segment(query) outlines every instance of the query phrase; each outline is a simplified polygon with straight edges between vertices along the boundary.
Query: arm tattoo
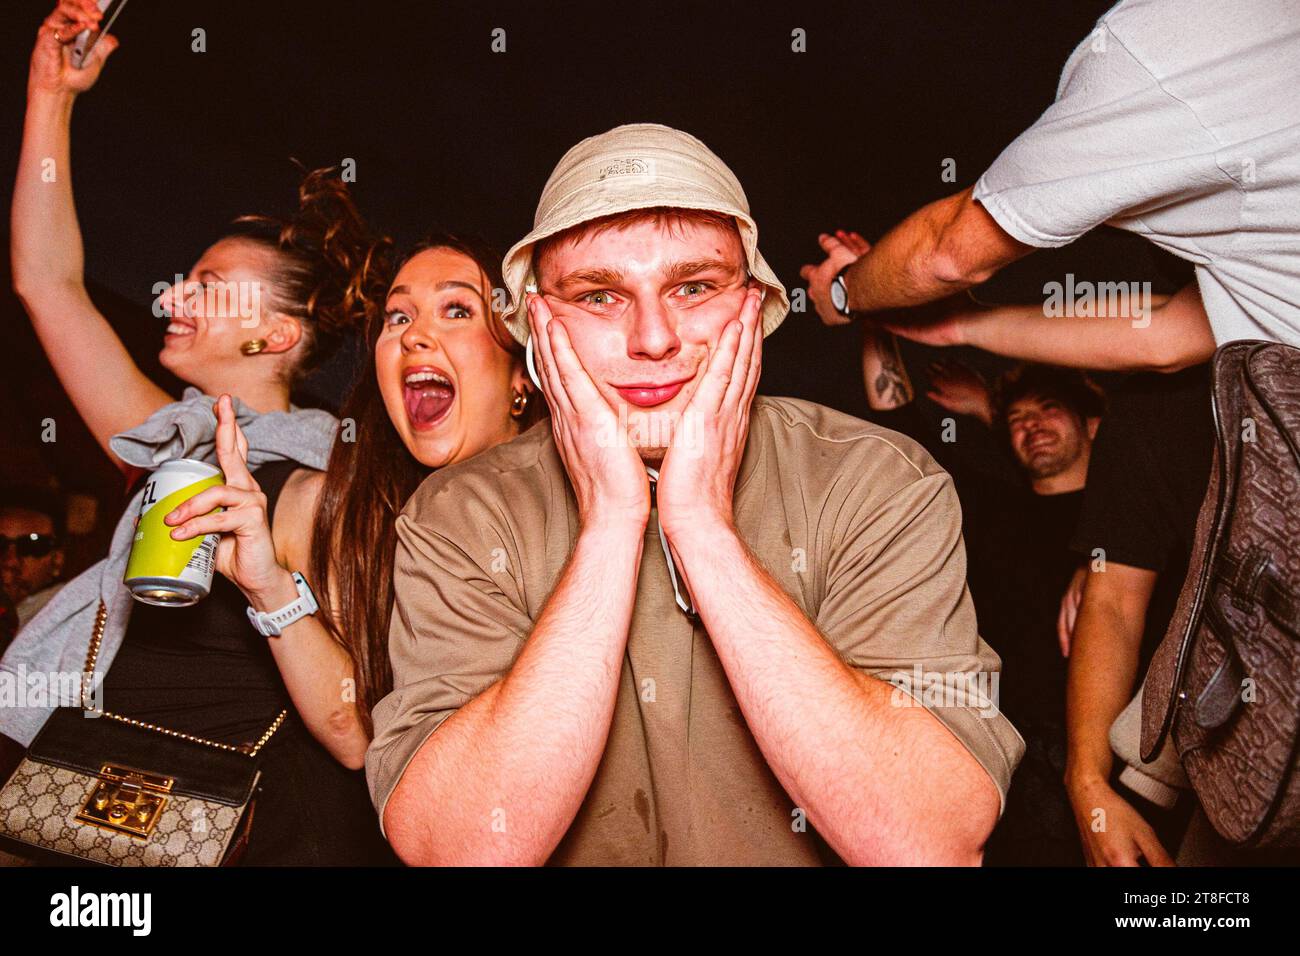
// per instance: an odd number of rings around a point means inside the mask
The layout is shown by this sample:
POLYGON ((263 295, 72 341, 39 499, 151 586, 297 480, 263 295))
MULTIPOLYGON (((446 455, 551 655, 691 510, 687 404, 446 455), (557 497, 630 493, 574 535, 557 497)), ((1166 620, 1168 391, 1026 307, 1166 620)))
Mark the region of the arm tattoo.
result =
POLYGON ((901 406, 911 401, 913 397, 911 384, 902 363, 898 350, 897 340, 891 335, 887 343, 878 339, 880 346, 879 353, 881 366, 873 384, 878 397, 893 406, 901 406))

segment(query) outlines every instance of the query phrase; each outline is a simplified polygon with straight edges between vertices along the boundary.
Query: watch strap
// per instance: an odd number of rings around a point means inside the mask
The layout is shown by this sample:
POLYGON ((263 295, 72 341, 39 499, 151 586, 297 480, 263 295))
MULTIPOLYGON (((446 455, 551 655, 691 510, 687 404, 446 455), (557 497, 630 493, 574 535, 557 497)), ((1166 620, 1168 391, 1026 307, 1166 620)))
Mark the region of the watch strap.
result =
POLYGON ((298 598, 283 607, 271 612, 259 612, 249 606, 247 612, 250 622, 258 632, 266 636, 279 636, 285 628, 303 617, 316 613, 318 606, 313 593, 302 574, 295 571, 292 576, 299 593, 298 598))

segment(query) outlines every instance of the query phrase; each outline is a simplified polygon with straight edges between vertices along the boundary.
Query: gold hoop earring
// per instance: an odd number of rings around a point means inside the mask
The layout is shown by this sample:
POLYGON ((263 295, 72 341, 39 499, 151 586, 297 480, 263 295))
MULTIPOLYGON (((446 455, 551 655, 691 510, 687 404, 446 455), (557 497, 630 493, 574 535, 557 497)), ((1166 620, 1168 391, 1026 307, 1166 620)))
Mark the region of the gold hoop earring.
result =
POLYGON ((510 416, 517 419, 523 416, 526 410, 529 401, 529 397, 526 392, 515 391, 513 396, 510 416))
POLYGON ((268 343, 265 339, 258 338, 247 341, 240 346, 240 351, 247 356, 255 355, 261 352, 266 348, 268 343))

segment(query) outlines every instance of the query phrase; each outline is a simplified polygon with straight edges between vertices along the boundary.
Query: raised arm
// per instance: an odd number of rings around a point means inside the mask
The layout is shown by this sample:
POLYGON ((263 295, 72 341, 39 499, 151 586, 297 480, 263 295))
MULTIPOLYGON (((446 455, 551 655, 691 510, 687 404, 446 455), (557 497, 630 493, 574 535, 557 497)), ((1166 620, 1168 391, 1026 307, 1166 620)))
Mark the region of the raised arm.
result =
POLYGON ((1175 372, 1206 360, 1214 353, 1214 338, 1196 284, 1190 284, 1171 297, 1151 296, 1150 314, 1111 315, 1109 298, 1099 301, 1096 315, 1088 317, 1047 316, 1041 304, 956 311, 938 322, 921 325, 885 324, 889 330, 900 336, 935 346, 970 345, 1007 357, 1071 367, 1101 370, 1175 372))
POLYGON ((1032 252, 1034 248, 1009 236, 967 190, 924 206, 895 226, 864 255, 856 259, 839 238, 823 235, 820 243, 828 258, 818 265, 805 265, 800 273, 809 284, 809 294, 824 322, 832 326, 848 321, 830 305, 830 283, 843 268, 852 265, 844 275, 849 307, 858 313, 909 307, 935 301, 987 280, 1000 269, 1032 252))
POLYGON ((100 14, 92 0, 63 0, 39 30, 30 66, 24 134, 14 192, 11 222, 11 255, 14 286, 57 376, 98 443, 123 470, 127 467, 109 451, 110 436, 137 425, 172 398, 142 373, 106 319, 92 304, 84 285, 83 245, 75 211, 71 182, 70 123, 75 97, 95 83, 106 59, 118 43, 110 33, 95 46, 82 70, 70 65, 71 42, 82 28, 98 22, 100 14))

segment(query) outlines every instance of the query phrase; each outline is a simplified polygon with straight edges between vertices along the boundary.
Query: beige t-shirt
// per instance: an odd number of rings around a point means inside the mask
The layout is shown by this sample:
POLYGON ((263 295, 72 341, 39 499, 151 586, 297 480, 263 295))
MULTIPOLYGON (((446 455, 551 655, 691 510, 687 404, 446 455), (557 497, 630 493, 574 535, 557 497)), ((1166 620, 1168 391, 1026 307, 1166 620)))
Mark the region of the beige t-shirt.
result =
MULTIPOLYGON (((848 664, 897 684, 896 701, 929 707, 987 770, 1003 798, 1025 745, 1006 717, 970 692, 971 681, 943 682, 944 675, 981 675, 995 700, 999 658, 977 635, 974 609, 966 585, 959 505, 950 478, 918 444, 896 433, 802 400, 759 397, 755 402, 734 500, 735 525, 749 549, 848 664)), ((550 864, 698 865, 815 864, 838 859, 807 826, 774 776, 749 731, 705 628, 677 608, 653 512, 646 532, 632 622, 607 746, 590 790, 550 864)), ((373 710, 375 737, 365 761, 372 797, 380 813, 410 760, 442 721, 506 674, 527 638, 573 549, 579 531, 575 502, 547 423, 524 435, 426 479, 399 517, 390 653, 396 687, 373 710)))

